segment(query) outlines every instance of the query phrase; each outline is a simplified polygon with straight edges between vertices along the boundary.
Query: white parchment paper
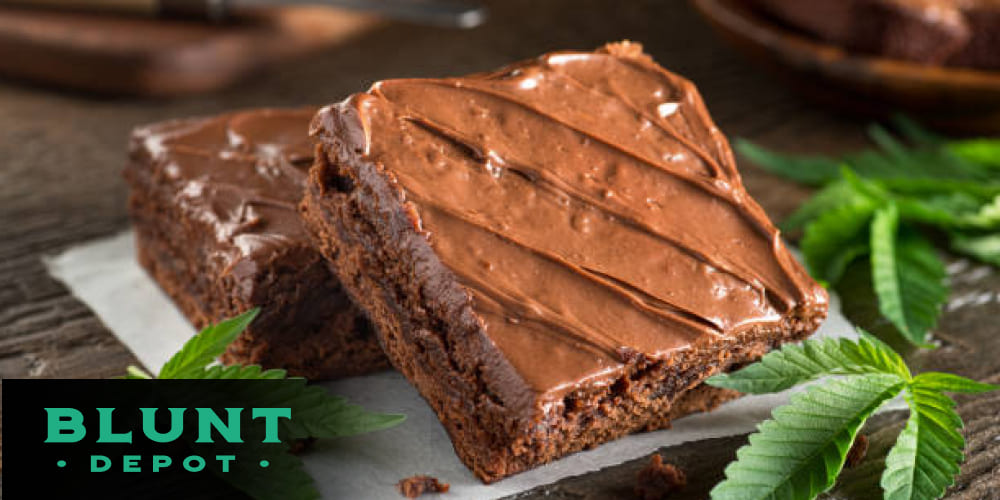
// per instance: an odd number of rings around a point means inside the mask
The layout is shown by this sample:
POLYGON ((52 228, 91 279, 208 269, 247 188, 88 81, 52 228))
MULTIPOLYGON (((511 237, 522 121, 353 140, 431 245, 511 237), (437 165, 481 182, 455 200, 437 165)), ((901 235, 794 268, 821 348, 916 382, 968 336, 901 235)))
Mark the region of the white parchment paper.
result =
MULTIPOLYGON (((416 474, 429 474, 451 484, 448 500, 487 500, 516 493, 569 476, 581 474, 645 455, 660 447, 688 441, 750 432, 769 415, 773 408, 787 401, 788 394, 743 397, 706 414, 696 414, 676 421, 672 429, 633 435, 568 457, 488 486, 478 481, 458 459, 443 428, 432 411, 401 375, 391 372, 324 383, 326 388, 372 410, 406 414, 407 420, 396 428, 367 435, 322 442, 303 456, 307 468, 315 480, 325 499, 399 499, 394 485, 398 480, 416 474)), ((146 367, 156 371, 194 332, 193 328, 135 260, 132 233, 124 233, 117 236, 84 244, 45 260, 50 273, 68 286, 72 293, 89 306, 146 367)), ((816 336, 855 336, 853 329, 839 311, 839 302, 833 297, 830 315, 816 336)))

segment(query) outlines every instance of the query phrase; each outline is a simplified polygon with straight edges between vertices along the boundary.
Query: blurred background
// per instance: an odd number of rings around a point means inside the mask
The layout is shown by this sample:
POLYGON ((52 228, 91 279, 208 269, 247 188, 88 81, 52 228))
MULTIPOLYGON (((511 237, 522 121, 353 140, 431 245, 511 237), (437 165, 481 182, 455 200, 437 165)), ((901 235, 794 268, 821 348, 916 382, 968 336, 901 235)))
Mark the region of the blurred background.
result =
MULTIPOLYGON (((159 5, 153 0, 21 0, 30 6, 0 2, 0 376, 81 378, 116 376, 136 360, 85 305, 49 276, 40 257, 128 229, 126 187, 120 173, 125 164, 129 131, 141 124, 243 108, 318 105, 336 102, 385 78, 454 75, 488 70, 557 49, 589 50, 623 38, 639 42, 658 63, 696 83, 717 125, 729 138, 744 138, 778 151, 834 155, 871 146, 865 126, 899 111, 953 135, 994 135, 1000 131, 1000 63, 989 57, 1000 55, 1000 3, 985 0, 986 11, 924 19, 900 8, 913 2, 890 0, 477 0, 336 0, 337 8, 263 0, 230 0, 228 12, 220 0, 173 0, 159 5), (846 12, 844 5, 874 5, 872 12, 846 12), (130 12, 97 12, 108 5, 126 5, 130 12)), ((988 297, 971 307, 948 307, 937 336, 947 347, 915 354, 913 364, 982 379, 1000 374, 995 352, 995 319, 1000 312, 1000 275, 968 266, 955 281, 955 297, 988 297)), ((782 220, 810 195, 810 189, 772 175, 740 158, 740 171, 749 190, 774 220, 782 220)), ((709 447, 699 442, 673 450, 676 461, 689 455, 700 465, 688 496, 695 499, 715 482, 742 438, 736 437, 709 447)), ((985 446, 972 450, 956 490, 988 494, 1000 486, 995 449, 985 446)), ((635 471, 598 475, 579 481, 579 491, 630 489, 635 471)), ((997 443, 996 408, 982 405, 969 411, 990 420, 984 442, 997 443)), ((973 0, 940 4, 980 5, 973 0)))
MULTIPOLYGON (((151 12, 151 0, 142 0, 143 12, 97 12, 96 4, 131 2, 80 2, 67 8, 65 0, 33 0, 34 6, 0 6, 0 261, 0 373, 80 377, 117 375, 133 358, 83 305, 47 275, 39 256, 127 228, 126 189, 121 177, 130 129, 140 124, 242 108, 317 105, 335 102, 384 78, 455 75, 487 70, 557 49, 589 50, 622 38, 640 42, 661 65, 696 82, 716 123, 730 138, 744 138, 781 151, 832 155, 869 146, 864 127, 875 118, 902 111, 928 124, 980 134, 998 129, 999 76, 986 62, 975 68, 945 54, 921 61, 921 50, 938 49, 942 42, 869 27, 861 33, 889 33, 873 42, 814 30, 808 22, 766 7, 771 1, 690 0, 481 0, 335 0, 340 9, 311 5, 269 5, 263 0, 232 0, 229 12, 190 0, 169 7, 197 7, 192 11, 163 13, 151 12)), ((810 189, 780 179, 741 161, 745 185, 774 220, 781 220, 808 196, 810 189)), ((808 4, 812 7, 848 4, 830 0, 808 4)), ((820 11, 827 20, 841 14, 820 11)))
MULTIPOLYGON (((664 66, 693 80, 703 93, 715 120, 728 135, 750 136, 767 143, 769 137, 796 137, 795 145, 803 150, 824 150, 832 138, 854 137, 859 145, 864 137, 851 119, 842 119, 790 95, 781 82, 751 64, 722 41, 688 1, 674 0, 605 1, 504 0, 480 4, 489 14, 480 26, 467 30, 385 19, 366 12, 305 7, 274 8, 228 22, 189 21, 5 7, 0 12, 0 215, 5 227, 17 235, 46 235, 17 238, 17 248, 2 248, 2 260, 10 262, 59 242, 76 241, 126 228, 124 183, 120 179, 129 131, 136 125, 177 117, 210 114, 243 107, 316 105, 337 101, 383 78, 452 75, 489 69, 556 49, 593 49, 611 40, 637 40, 664 66)), ((794 206, 795 199, 778 194, 780 210, 794 206)))
MULTIPOLYGON (((87 311, 46 275, 37 255, 126 228, 125 185, 120 179, 129 131, 138 124, 247 107, 318 105, 338 101, 382 78, 453 75, 486 70, 556 49, 592 49, 623 38, 638 41, 663 66, 696 82, 717 124, 729 137, 743 137, 788 151, 834 153, 867 146, 863 125, 873 116, 900 109, 883 86, 863 83, 874 78, 857 66, 887 64, 866 51, 844 50, 763 10, 724 0, 515 0, 467 2, 436 0, 336 0, 353 8, 329 8, 313 5, 268 6, 239 10, 241 0, 233 0, 230 11, 151 13, 149 0, 142 1, 146 12, 119 13, 97 12, 98 1, 68 6, 62 1, 33 1, 58 6, 0 6, 0 224, 7 236, 0 238, 0 259, 8 275, 0 281, 0 297, 9 343, 0 345, 0 374, 61 369, 76 376, 116 373, 131 357, 87 311), (822 67, 851 80, 851 67, 861 83, 837 85, 822 67), (817 101, 816 89, 833 91, 817 101), (78 318, 85 326, 65 323, 67 318, 78 318)), ((808 190, 756 170, 742 163, 748 187, 774 219, 781 219, 803 200, 808 190)), ((930 89, 931 98, 916 91, 902 95, 922 107, 956 109, 948 95, 995 97, 1000 86, 987 86, 993 93, 930 89)), ((972 110, 983 124, 996 125, 995 109, 980 105, 960 109, 960 118, 972 110)), ((942 72, 933 65, 888 61, 911 72, 942 72)), ((960 78, 988 78, 990 72, 957 69, 960 78)), ((267 4, 261 0, 242 0, 243 4, 267 4)), ((190 0, 182 5, 205 6, 190 0)))

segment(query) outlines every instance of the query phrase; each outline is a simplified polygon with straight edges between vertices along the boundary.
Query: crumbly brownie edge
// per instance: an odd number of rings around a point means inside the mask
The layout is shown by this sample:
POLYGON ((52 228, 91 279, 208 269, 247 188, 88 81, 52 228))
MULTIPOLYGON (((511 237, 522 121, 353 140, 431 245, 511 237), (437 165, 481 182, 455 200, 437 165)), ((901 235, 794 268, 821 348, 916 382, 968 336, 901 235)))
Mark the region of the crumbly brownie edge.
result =
MULTIPOLYGON (((255 277, 254 293, 244 299, 236 299, 238 310, 261 305, 261 313, 255 325, 233 343, 221 360, 228 363, 257 364, 270 368, 285 368, 293 375, 314 379, 329 379, 366 374, 388 368, 388 360, 377 343, 373 329, 362 313, 353 306, 317 252, 312 249, 297 248, 277 256, 266 271, 255 277)), ((232 290, 239 286, 229 275, 222 277, 223 288, 232 290)))
POLYGON ((231 277, 214 274, 204 265, 213 249, 213 242, 208 239, 191 241, 190 234, 212 234, 210 229, 186 233, 184 227, 199 227, 200 223, 190 218, 171 204, 171 194, 154 177, 152 167, 143 159, 134 159, 124 174, 130 185, 129 208, 135 231, 138 260, 197 329, 257 306, 263 306, 261 315, 230 347, 222 357, 223 363, 258 364, 266 368, 284 368, 294 375, 314 379, 329 379, 368 373, 388 368, 388 362, 378 345, 370 326, 361 315, 345 313, 347 299, 317 253, 311 249, 289 252, 276 259, 269 272, 254 277, 253 294, 244 298, 236 290, 237 285, 231 277), (316 310, 305 310, 304 304, 316 310))
POLYGON ((198 262, 195 247, 203 243, 192 241, 181 242, 188 238, 175 239, 180 235, 177 218, 182 216, 163 200, 168 194, 154 188, 155 182, 147 165, 132 163, 124 173, 130 187, 128 208, 135 235, 139 262, 181 310, 196 328, 201 328, 213 321, 213 312, 225 306, 226 294, 215 288, 215 283, 207 273, 199 273, 191 267, 193 263, 198 262))
POLYGON ((390 360, 416 386, 447 428, 459 457, 486 483, 636 431, 663 428, 683 412, 708 410, 735 394, 702 387, 683 403, 678 399, 707 377, 732 365, 753 361, 778 344, 809 336, 826 314, 822 306, 791 312, 783 329, 753 329, 736 338, 697 347, 666 360, 651 361, 638 357, 630 362, 617 382, 607 387, 585 388, 571 394, 549 411, 527 418, 491 394, 490 383, 483 375, 483 363, 487 361, 490 343, 463 288, 433 254, 425 237, 414 228, 418 220, 388 175, 378 167, 364 163, 337 165, 336 143, 327 154, 319 154, 311 172, 303 207, 305 220, 321 250, 356 302, 368 311, 390 360))

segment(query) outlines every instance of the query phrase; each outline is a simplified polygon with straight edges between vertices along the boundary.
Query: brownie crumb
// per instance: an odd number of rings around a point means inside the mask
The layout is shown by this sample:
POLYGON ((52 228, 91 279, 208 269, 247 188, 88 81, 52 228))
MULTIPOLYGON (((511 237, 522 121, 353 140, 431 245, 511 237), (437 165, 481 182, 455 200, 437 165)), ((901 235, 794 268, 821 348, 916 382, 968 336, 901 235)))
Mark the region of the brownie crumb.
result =
POLYGON ((654 454, 651 458, 649 464, 638 472, 635 490, 636 498, 643 500, 663 500, 668 498, 670 494, 683 488, 687 482, 684 472, 672 464, 665 464, 659 454, 654 454))
POLYGON ((860 434, 856 436, 855 440, 847 454, 845 463, 845 467, 850 468, 855 466, 862 462, 866 456, 869 443, 867 436, 860 434))
POLYGON ((397 490, 404 496, 408 498, 416 498, 426 493, 445 493, 449 491, 450 485, 447 483, 442 483, 436 478, 424 475, 417 475, 400 480, 397 484, 397 490))

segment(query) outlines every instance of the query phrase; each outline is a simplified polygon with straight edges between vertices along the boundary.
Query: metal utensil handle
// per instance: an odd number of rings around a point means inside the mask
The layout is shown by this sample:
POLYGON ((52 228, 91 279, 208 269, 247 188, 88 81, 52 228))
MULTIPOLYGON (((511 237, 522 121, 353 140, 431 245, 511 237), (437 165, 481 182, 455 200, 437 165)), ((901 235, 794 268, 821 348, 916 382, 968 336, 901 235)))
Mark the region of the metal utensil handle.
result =
MULTIPOLYGON (((384 16, 388 18, 430 25, 463 28, 473 28, 483 23, 487 16, 487 9, 476 2, 465 0, 321 0, 319 3, 360 11, 365 11, 384 16)), ((241 4, 255 3, 261 0, 237 0, 241 4)), ((299 2, 307 0, 291 0, 299 2)))

